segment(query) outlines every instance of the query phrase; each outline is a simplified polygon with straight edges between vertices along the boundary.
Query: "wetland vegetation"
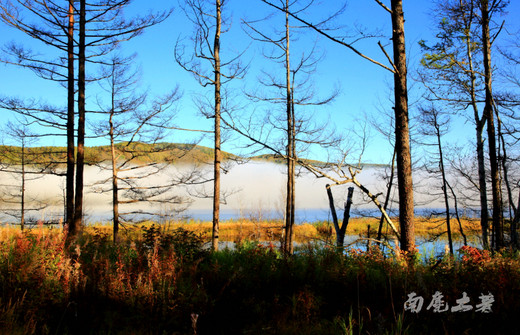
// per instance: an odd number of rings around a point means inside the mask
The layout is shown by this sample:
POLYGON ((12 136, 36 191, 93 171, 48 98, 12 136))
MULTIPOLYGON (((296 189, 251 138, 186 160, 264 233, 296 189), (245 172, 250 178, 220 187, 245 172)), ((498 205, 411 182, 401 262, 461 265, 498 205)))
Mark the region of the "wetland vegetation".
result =
MULTIPOLYGON (((97 224, 86 227, 78 237, 66 245, 65 230, 40 225, 21 232, 18 228, 7 226, 0 227, 0 289, 1 295, 0 332, 12 334, 339 334, 462 334, 508 334, 515 325, 515 313, 520 307, 520 302, 515 298, 520 292, 520 259, 517 252, 505 250, 493 254, 474 247, 463 247, 453 257, 446 253, 425 255, 396 252, 396 248, 383 250, 373 244, 371 248, 348 246, 339 253, 332 244, 315 242, 330 239, 331 231, 325 223, 297 225, 296 234, 297 247, 293 256, 286 256, 274 245, 283 230, 280 222, 255 222, 243 221, 222 223, 221 240, 235 241, 236 247, 209 252, 211 224, 207 223, 186 222, 160 226, 152 223, 124 228, 117 243, 112 242, 110 226, 97 224), (436 291, 442 293, 444 301, 452 308, 466 293, 474 309, 467 312, 437 312, 427 307, 436 291), (425 298, 424 306, 419 313, 404 310, 404 304, 412 292, 425 298), (480 302, 479 297, 491 293, 494 299, 490 313, 477 312, 475 307, 480 302)), ((371 221, 353 218, 350 233, 363 235, 371 221)), ((465 226, 468 230, 479 223, 468 220, 465 226)), ((430 232, 435 223, 429 221, 430 232)))

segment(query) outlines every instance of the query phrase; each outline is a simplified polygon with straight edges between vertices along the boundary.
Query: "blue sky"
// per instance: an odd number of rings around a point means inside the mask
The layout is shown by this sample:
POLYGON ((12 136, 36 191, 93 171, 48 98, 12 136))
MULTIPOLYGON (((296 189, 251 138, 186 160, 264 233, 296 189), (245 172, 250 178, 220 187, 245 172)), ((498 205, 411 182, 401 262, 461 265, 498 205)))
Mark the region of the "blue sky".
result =
MULTIPOLYGON (((293 54, 297 54, 317 40, 317 47, 326 54, 312 80, 323 96, 337 84, 341 89, 340 96, 331 104, 315 111, 315 118, 332 120, 338 130, 344 133, 366 114, 372 115, 382 122, 388 123, 380 114, 380 110, 391 110, 391 96, 392 78, 391 73, 362 59, 346 49, 321 38, 317 38, 316 34, 308 32, 292 44, 293 54)), ((201 89, 190 74, 183 71, 174 61, 173 50, 176 40, 190 35, 193 30, 175 1, 163 0, 148 1, 136 0, 128 9, 127 16, 175 7, 173 14, 164 22, 147 30, 143 35, 123 45, 122 52, 126 54, 137 53, 136 61, 143 69, 143 87, 149 88, 151 94, 163 94, 178 85, 184 94, 178 105, 179 115, 175 123, 182 127, 211 129, 211 121, 199 116, 192 101, 192 95, 205 91, 210 95, 212 88, 201 89)), ((243 58, 245 63, 251 63, 249 72, 244 80, 233 83, 233 89, 239 92, 244 88, 255 89, 258 70, 274 68, 261 55, 262 45, 251 42, 240 26, 241 19, 259 19, 273 11, 257 0, 228 0, 228 7, 234 19, 230 32, 222 36, 223 58, 249 47, 243 58)), ((37 98, 61 105, 65 104, 66 90, 56 84, 39 79, 29 71, 0 64, 0 95, 37 98)), ((431 29, 435 23, 430 15, 433 5, 431 1, 419 0, 404 1, 405 25, 410 72, 413 72, 420 58, 418 43, 421 39, 432 40, 431 29)), ((361 25, 370 30, 380 29, 387 37, 391 29, 390 15, 373 1, 361 0, 351 0, 346 11, 336 22, 351 30, 354 25, 361 25)), ((370 142, 363 160, 374 163, 388 163, 391 158, 391 149, 386 139, 376 136, 370 142)), ((45 54, 49 48, 44 48, 19 32, 0 24, 0 46, 13 39, 45 54)), ((391 54, 390 40, 386 37, 358 42, 356 46, 370 56, 386 64, 385 57, 376 45, 379 39, 391 54)), ((333 0, 323 0, 319 6, 305 17, 314 22, 324 17, 343 2, 333 0)), ((463 120, 455 120, 450 136, 460 142, 473 137, 473 126, 464 124, 463 120)), ((508 8, 507 24, 512 26, 512 20, 520 11, 520 3, 513 1, 508 8)), ((96 94, 95 84, 87 87, 88 103, 92 104, 96 94)), ((64 139, 47 139, 43 144, 64 145, 64 139)), ((13 117, 3 110, 0 115, 0 124, 13 117)), ((182 142, 185 135, 176 133, 171 141, 182 142)), ((325 153, 315 152, 312 158, 323 159, 325 153)), ((88 145, 106 144, 98 140, 89 140, 88 145)), ((224 150, 234 151, 233 144, 225 145, 224 150)), ((207 140, 200 143, 211 147, 211 141, 207 140)), ((279 20, 283 25, 283 16, 279 20)))

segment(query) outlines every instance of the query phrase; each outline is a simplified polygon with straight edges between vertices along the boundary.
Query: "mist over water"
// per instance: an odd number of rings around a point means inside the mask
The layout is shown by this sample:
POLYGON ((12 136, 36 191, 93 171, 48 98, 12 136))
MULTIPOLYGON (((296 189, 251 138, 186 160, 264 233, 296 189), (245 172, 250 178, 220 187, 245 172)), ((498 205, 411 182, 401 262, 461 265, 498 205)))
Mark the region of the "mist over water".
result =
MULTIPOLYGON (((253 161, 234 166, 221 175, 221 186, 225 202, 221 206, 221 220, 241 217, 259 219, 272 219, 283 218, 286 190, 286 167, 280 164, 253 161)), ((301 169, 296 180, 296 222, 323 220, 330 217, 329 205, 325 185, 332 182, 324 178, 318 178, 301 169)), ((26 200, 37 200, 50 205, 43 211, 29 214, 36 219, 43 219, 51 217, 62 216, 65 182, 64 177, 47 175, 39 179, 26 182, 26 200)), ((85 213, 87 221, 111 221, 111 192, 96 193, 94 184, 101 181, 109 181, 110 171, 90 166, 85 168, 85 213)), ((198 220, 211 220, 212 199, 193 197, 192 194, 205 192, 211 194, 212 183, 208 182, 205 186, 177 186, 172 189, 173 194, 188 198, 192 201, 187 211, 180 214, 198 220)), ((382 177, 385 167, 367 167, 357 175, 357 179, 374 194, 386 193, 386 183, 382 177)), ((167 183, 192 170, 194 166, 168 166, 161 174, 142 181, 144 185, 158 185, 167 183)), ((353 216, 360 212, 377 214, 377 208, 364 197, 360 190, 355 188, 352 209, 353 216)), ((346 199, 347 189, 351 184, 332 187, 337 208, 342 208, 346 199)), ((138 210, 150 210, 150 206, 144 203, 132 205, 121 205, 121 211, 138 210)), ((442 207, 441 202, 429 200, 427 196, 418 195, 416 201, 427 203, 429 207, 442 207)), ((13 185, 17 183, 16 177, 2 172, 3 183, 13 185)), ((166 205, 160 205, 151 210, 168 213, 174 207, 166 205)), ((211 166, 206 166, 203 172, 211 177, 211 166)), ((380 201, 384 203, 384 196, 379 196, 380 201)), ((8 221, 5 216, 0 220, 8 221)), ((393 196, 397 196, 396 189, 393 196)))

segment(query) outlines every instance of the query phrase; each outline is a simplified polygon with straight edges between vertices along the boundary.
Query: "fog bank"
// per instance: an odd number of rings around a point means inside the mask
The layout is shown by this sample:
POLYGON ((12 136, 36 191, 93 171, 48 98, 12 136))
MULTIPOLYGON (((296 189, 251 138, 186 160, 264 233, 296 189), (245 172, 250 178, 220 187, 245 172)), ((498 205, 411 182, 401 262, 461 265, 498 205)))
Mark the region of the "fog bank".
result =
MULTIPOLYGON (((221 175, 222 192, 227 195, 221 207, 224 216, 283 217, 286 183, 286 167, 278 164, 261 162, 249 162, 245 164, 236 165, 221 175)), ((324 178, 318 178, 301 169, 296 180, 296 209, 301 213, 308 211, 325 216, 327 215, 329 206, 325 185, 332 182, 324 178)), ((48 175, 36 180, 28 181, 26 187, 26 198, 29 202, 35 200, 49 204, 48 208, 37 214, 43 217, 61 215, 63 211, 63 203, 65 182, 63 177, 48 175)), ((109 182, 110 172, 99 168, 90 166, 85 169, 85 210, 86 217, 95 220, 110 220, 111 206, 111 193, 95 193, 95 183, 105 180, 109 182)), ((177 186, 171 191, 176 195, 188 198, 192 201, 189 212, 194 216, 210 213, 212 206, 211 198, 203 199, 191 196, 195 193, 202 193, 204 188, 207 193, 211 193, 212 183, 208 182, 205 186, 177 186)), ((360 171, 356 178, 374 194, 386 192, 386 183, 383 178, 385 167, 370 167, 360 171)), ((164 184, 190 171, 193 166, 169 166, 160 175, 141 181, 146 185, 164 184)), ((363 195, 361 191, 355 188, 352 210, 375 208, 363 195)), ((343 207, 348 187, 354 185, 348 184, 332 188, 337 207, 343 207)), ((431 207, 441 207, 441 203, 421 194, 416 195, 416 201, 424 203, 431 207)), ((18 176, 0 173, 4 185, 16 185, 18 176)), ((122 205, 123 209, 151 209, 148 205, 142 203, 133 205, 122 205)), ((211 166, 206 166, 202 171, 211 177, 211 166)), ((168 205, 161 205, 155 210, 169 211, 168 205)), ((379 196, 380 201, 384 202, 384 196, 379 196)), ((397 189, 393 195, 397 197, 397 189)), ((5 202, 2 207, 6 207, 5 202)))

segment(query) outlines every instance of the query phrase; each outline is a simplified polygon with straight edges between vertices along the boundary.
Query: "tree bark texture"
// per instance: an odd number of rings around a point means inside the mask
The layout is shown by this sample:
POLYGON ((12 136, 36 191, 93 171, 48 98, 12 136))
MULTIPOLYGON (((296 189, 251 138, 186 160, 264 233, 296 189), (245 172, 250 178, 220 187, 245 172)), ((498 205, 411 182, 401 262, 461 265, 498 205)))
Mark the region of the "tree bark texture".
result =
POLYGON ((487 131, 488 139, 492 189, 493 218, 494 246, 497 249, 501 248, 503 244, 501 193, 497 154, 495 125, 493 107, 492 84, 491 51, 489 7, 488 0, 481 0, 482 34, 482 40, 485 80, 485 98, 484 115, 487 121, 487 131))
POLYGON ((477 151, 478 172, 479 184, 480 199, 481 211, 481 227, 483 246, 486 250, 489 246, 489 239, 488 235, 489 225, 488 226, 489 216, 488 201, 487 188, 486 175, 485 160, 484 145, 483 132, 484 122, 478 122, 476 129, 477 151))
POLYGON ((114 135, 114 128, 113 119, 115 111, 114 99, 115 95, 115 88, 116 87, 112 86, 112 101, 111 112, 109 120, 109 132, 111 149, 112 171, 112 200, 113 204, 112 208, 113 212, 113 242, 116 243, 118 238, 119 226, 119 211, 118 188, 118 176, 117 159, 115 150, 114 135))
POLYGON ((25 171, 25 141, 22 137, 22 141, 21 166, 22 173, 21 176, 22 179, 21 184, 21 215, 20 220, 21 228, 22 232, 24 230, 25 218, 25 192, 26 188, 25 171))
POLYGON ((354 187, 349 187, 348 190, 347 201, 345 202, 343 220, 340 228, 339 224, 334 203, 333 195, 331 190, 331 186, 327 183, 326 188, 330 207, 333 219, 334 226, 336 234, 336 244, 338 251, 343 249, 344 240, 346 231, 350 216, 350 210, 352 202, 354 187))
MULTIPOLYGON (((476 145, 479 183, 480 202, 481 210, 481 216, 480 216, 483 246, 487 249, 489 247, 488 240, 488 208, 487 189, 484 148, 483 131, 485 123, 485 118, 481 119, 478 108, 476 94, 476 73, 474 69, 472 47, 473 49, 473 42, 471 36, 472 19, 468 18, 465 15, 464 19, 466 23, 465 28, 466 53, 468 58, 469 74, 471 83, 470 87, 471 103, 474 114, 474 119, 476 127, 476 145)), ((472 6, 470 10, 474 10, 472 6)), ((473 15, 469 16, 472 18, 473 15)))
MULTIPOLYGON (((393 186, 395 171, 395 169, 396 151, 394 146, 394 151, 391 164, 391 169, 389 179, 389 181, 387 185, 387 190, 384 203, 383 208, 386 212, 390 199, 393 186)), ((383 225, 385 221, 385 216, 382 214, 380 218, 378 230, 377 240, 381 241, 383 225)))
POLYGON ((69 233, 72 237, 77 234, 82 225, 83 213, 83 205, 84 165, 84 150, 85 128, 85 47, 86 49, 85 37, 86 33, 85 29, 86 21, 86 0, 80 0, 79 42, 78 51, 78 119, 77 142, 76 180, 74 220, 72 226, 69 227, 69 233))
POLYGON ((221 152, 221 129, 220 125, 221 121, 221 77, 220 46, 221 24, 221 0, 216 0, 216 22, 214 42, 214 52, 215 88, 215 104, 214 117, 215 121, 214 128, 214 185, 213 208, 212 250, 218 251, 219 231, 220 196, 220 184, 221 152))
POLYGON ((414 213, 412 169, 409 128, 406 55, 404 27, 404 17, 402 5, 402 0, 391 0, 393 34, 392 35, 395 71, 394 76, 395 118, 395 122, 397 170, 397 175, 399 195, 399 215, 401 235, 401 250, 410 252, 415 249, 414 223, 414 213))
POLYGON ((481 119, 478 110, 476 95, 476 75, 473 66, 473 59, 471 43, 469 36, 466 39, 467 43, 466 46, 470 69, 471 85, 471 96, 472 106, 474 113, 474 118, 476 126, 476 145, 478 170, 479 186, 481 213, 481 227, 483 244, 486 249, 489 247, 488 240, 488 210, 487 187, 486 177, 485 160, 484 148, 483 131, 485 122, 485 118, 481 119))
POLYGON ((454 254, 451 229, 450 215, 450 211, 448 191, 448 185, 446 177, 445 169, 443 152, 442 147, 441 134, 439 126, 435 118, 435 129, 436 133, 438 150, 439 154, 439 165, 441 173, 442 179, 442 185, 443 183, 442 189, 444 198, 446 213, 446 223, 450 254, 452 255, 454 254))
POLYGON ((74 61, 74 0, 69 0, 69 8, 68 39, 67 43, 68 51, 68 63, 67 86, 68 94, 67 98, 68 102, 67 113, 67 160, 66 183, 66 197, 65 195, 66 204, 65 223, 70 228, 73 223, 74 215, 74 186, 75 164, 75 142, 74 144, 75 118, 74 112, 75 104, 75 84, 74 61))
POLYGON ((287 254, 291 254, 294 252, 293 245, 295 214, 295 205, 294 207, 295 197, 294 191, 295 185, 295 168, 294 121, 294 112, 293 95, 291 81, 290 54, 290 36, 289 15, 288 11, 289 7, 289 0, 286 0, 285 6, 286 10, 285 14, 285 24, 286 32, 285 37, 286 41, 285 52, 286 86, 287 120, 287 177, 286 212, 285 233, 284 250, 287 254))

